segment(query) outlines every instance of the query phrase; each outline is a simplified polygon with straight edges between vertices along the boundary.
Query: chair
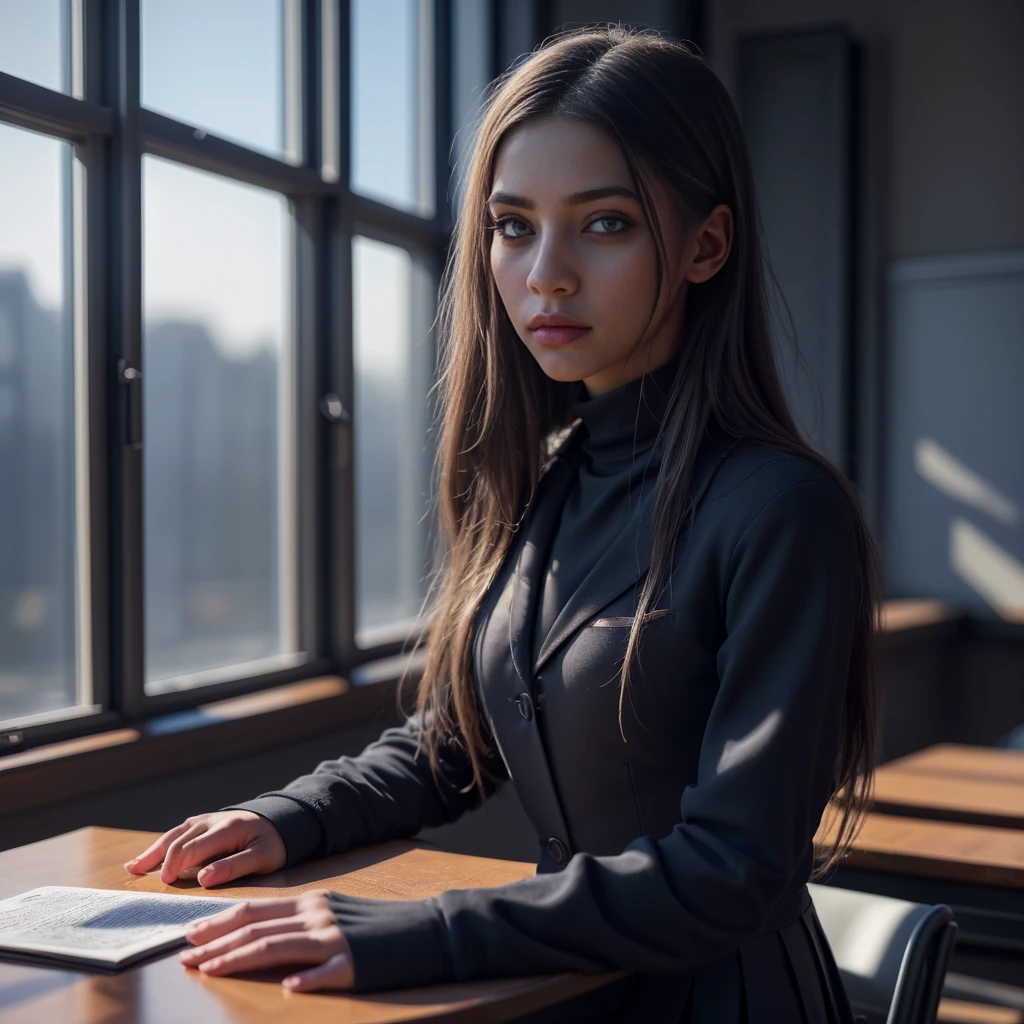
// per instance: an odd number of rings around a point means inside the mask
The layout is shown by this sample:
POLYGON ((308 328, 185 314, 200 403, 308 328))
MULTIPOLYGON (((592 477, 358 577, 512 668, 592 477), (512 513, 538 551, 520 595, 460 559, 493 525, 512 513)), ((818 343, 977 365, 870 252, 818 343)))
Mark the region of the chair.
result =
POLYGON ((935 1024, 944 980, 957 929, 951 909, 945 905, 928 905, 826 885, 808 885, 818 918, 831 948, 855 1013, 869 1024, 935 1024))

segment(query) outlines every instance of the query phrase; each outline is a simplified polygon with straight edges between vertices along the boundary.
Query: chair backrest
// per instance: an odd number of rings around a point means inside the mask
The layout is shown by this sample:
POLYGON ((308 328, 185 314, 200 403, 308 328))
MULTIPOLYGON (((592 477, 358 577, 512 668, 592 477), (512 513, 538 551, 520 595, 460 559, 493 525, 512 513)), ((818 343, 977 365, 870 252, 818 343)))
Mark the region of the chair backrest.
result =
POLYGON ((957 928, 948 905, 928 905, 826 885, 809 884, 816 912, 833 953, 855 1012, 865 1017, 868 1024, 934 1024, 943 983, 957 928))

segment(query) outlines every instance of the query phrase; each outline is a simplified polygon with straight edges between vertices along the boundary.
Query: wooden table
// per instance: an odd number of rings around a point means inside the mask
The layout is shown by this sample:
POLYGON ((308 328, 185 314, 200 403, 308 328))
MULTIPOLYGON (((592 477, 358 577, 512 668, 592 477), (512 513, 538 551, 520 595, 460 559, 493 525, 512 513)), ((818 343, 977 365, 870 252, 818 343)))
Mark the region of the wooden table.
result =
POLYGON ((875 810, 887 813, 980 825, 1024 829, 1024 751, 948 744, 940 744, 884 764, 875 771, 875 810))
POLYGON ((959 929, 951 970, 1017 986, 1024 977, 1024 830, 895 816, 874 812, 869 815, 850 852, 827 882, 838 886, 925 903, 945 903, 953 909, 959 929))
POLYGON ((854 869, 1003 889, 1007 901, 1024 900, 1024 832, 988 826, 975 826, 894 816, 875 812, 868 815, 843 865, 844 869, 854 869))
MULTIPOLYGON (((291 968, 238 977, 211 978, 183 967, 173 954, 112 976, 0 962, 0 1020, 5 1024, 171 1024, 238 1024, 301 1021, 305 1024, 363 1024, 419 1020, 473 1022, 503 1022, 604 985, 622 973, 597 976, 563 975, 482 981, 358 996, 339 993, 290 993, 279 985, 291 968)), ((254 898, 288 895, 319 886, 354 895, 390 899, 425 898, 448 889, 496 886, 534 875, 535 865, 443 853, 412 842, 395 842, 336 856, 274 874, 246 879, 246 885, 213 890, 218 895, 254 898)), ((87 828, 0 854, 0 899, 43 885, 70 885, 119 890, 165 892, 197 890, 198 883, 162 884, 157 874, 130 876, 121 865, 156 839, 155 833, 99 828, 87 828)))
POLYGON ((834 879, 837 885, 930 903, 946 903, 953 908, 960 930, 954 957, 954 970, 1020 985, 1024 976, 1024 752, 942 743, 885 764, 876 769, 874 810, 834 879))

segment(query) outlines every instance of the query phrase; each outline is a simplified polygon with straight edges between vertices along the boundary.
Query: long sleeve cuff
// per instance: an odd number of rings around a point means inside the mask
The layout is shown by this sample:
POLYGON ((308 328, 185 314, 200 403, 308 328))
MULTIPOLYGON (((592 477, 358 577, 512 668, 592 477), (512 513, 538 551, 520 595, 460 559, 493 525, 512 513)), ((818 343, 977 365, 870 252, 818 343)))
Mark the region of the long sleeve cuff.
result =
POLYGON ((223 809, 240 809, 254 812, 270 821, 281 835, 286 849, 286 868, 309 859, 319 851, 323 844, 322 828, 318 817, 300 802, 286 796, 273 794, 258 797, 223 809))
POLYGON ((399 901, 362 898, 332 892, 329 896, 331 910, 350 947, 354 970, 354 992, 362 992, 414 987, 453 981, 454 977, 445 921, 436 899, 399 901))

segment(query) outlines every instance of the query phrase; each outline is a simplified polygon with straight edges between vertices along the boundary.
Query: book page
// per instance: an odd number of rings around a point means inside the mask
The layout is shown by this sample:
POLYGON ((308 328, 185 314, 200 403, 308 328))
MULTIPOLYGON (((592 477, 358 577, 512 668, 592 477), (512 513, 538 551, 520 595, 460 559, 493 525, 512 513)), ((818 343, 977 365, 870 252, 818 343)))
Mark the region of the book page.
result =
POLYGON ((0 947, 17 951, 68 955, 97 962, 116 963, 129 956, 164 946, 182 938, 192 922, 219 912, 240 901, 216 897, 196 897, 54 886, 36 889, 0 902, 0 947))

